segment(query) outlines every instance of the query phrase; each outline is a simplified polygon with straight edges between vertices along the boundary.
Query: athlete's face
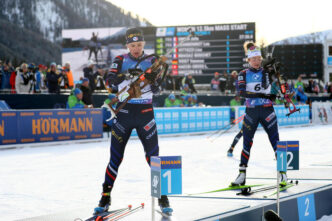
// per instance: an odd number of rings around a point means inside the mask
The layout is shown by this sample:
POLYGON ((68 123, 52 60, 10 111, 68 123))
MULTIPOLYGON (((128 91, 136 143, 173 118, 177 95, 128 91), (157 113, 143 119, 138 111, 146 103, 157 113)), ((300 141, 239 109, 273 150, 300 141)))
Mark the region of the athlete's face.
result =
POLYGON ((134 42, 127 44, 127 48, 129 49, 131 55, 136 58, 140 57, 143 53, 143 51, 145 43, 144 41, 139 41, 141 42, 134 42))
POLYGON ((254 68, 256 69, 260 68, 262 61, 262 60, 261 56, 256 56, 254 57, 248 58, 249 65, 254 68))

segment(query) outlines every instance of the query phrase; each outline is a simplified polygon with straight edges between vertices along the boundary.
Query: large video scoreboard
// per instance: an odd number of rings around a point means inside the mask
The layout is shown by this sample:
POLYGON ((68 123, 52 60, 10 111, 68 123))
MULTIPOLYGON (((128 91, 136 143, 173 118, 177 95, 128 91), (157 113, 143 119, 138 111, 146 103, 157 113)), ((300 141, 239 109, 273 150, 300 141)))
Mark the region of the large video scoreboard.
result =
POLYGON ((323 67, 324 69, 323 60, 323 44, 294 44, 290 45, 269 45, 267 49, 270 53, 273 49, 273 55, 271 55, 284 65, 281 68, 281 72, 286 75, 290 79, 296 79, 299 75, 303 78, 314 78, 323 79, 323 67))
POLYGON ((188 40, 184 42, 168 56, 168 61, 171 66, 172 75, 179 75, 192 74, 196 75, 207 74, 212 74, 215 72, 225 72, 229 73, 234 70, 238 71, 242 69, 246 66, 245 55, 243 45, 245 41, 255 41, 255 23, 238 23, 236 24, 227 24, 205 25, 186 26, 166 27, 157 27, 156 31, 155 52, 159 55, 164 55, 176 45, 180 44, 189 34, 189 29, 196 34, 188 40))

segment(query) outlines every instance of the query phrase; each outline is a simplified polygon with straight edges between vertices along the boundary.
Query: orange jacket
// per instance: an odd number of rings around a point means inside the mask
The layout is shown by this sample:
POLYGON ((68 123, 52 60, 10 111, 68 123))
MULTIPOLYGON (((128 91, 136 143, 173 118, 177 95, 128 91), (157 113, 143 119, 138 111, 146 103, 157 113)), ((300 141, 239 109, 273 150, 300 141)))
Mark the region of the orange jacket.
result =
POLYGON ((66 72, 68 80, 68 83, 70 87, 74 87, 74 82, 73 75, 71 70, 67 71, 66 72))

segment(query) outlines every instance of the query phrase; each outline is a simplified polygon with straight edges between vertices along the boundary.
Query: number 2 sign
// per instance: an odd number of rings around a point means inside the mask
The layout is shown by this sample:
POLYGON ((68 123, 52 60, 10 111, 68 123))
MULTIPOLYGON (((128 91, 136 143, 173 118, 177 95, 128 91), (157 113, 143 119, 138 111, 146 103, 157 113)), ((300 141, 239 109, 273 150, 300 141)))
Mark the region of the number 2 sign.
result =
POLYGON ((316 221, 315 205, 314 196, 313 194, 309 194, 302 197, 298 197, 297 199, 298 209, 299 221, 316 221))

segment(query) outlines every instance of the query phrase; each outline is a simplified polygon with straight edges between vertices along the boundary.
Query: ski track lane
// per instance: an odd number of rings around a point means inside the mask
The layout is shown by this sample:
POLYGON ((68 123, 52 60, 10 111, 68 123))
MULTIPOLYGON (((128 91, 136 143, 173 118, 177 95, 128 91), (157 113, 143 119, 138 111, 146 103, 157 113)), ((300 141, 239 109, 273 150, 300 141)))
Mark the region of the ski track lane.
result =
MULTIPOLYGON (((14 220, 85 207, 94 208, 97 204, 100 197, 101 187, 104 178, 104 174, 109 158, 109 141, 103 142, 48 146, 28 148, 4 150, 0 150, 0 206, 3 220, 14 220)), ((182 155, 183 165, 183 193, 190 193, 226 187, 237 175, 243 139, 240 140, 234 151, 234 158, 227 157, 226 153, 237 131, 224 134, 213 142, 208 142, 205 135, 169 137, 159 137, 160 156, 182 155)), ((125 152, 124 159, 119 169, 117 179, 112 192, 112 204, 115 209, 125 206, 124 201, 131 205, 131 201, 150 198, 150 170, 145 159, 143 147, 138 139, 132 139, 128 142, 125 152)), ((332 125, 291 128, 279 128, 280 140, 300 140, 300 167, 308 168, 312 164, 331 161, 332 157, 331 138, 332 125)), ((266 133, 262 130, 258 130, 254 138, 247 175, 249 177, 259 177, 265 174, 276 174, 274 155, 266 133)), ((250 184, 261 183, 271 183, 271 180, 250 180, 250 184)))

